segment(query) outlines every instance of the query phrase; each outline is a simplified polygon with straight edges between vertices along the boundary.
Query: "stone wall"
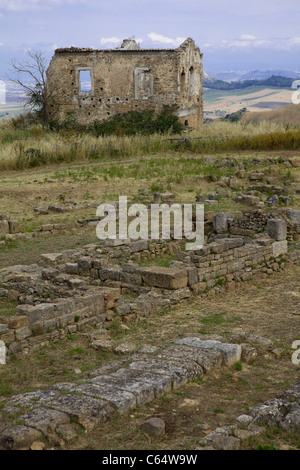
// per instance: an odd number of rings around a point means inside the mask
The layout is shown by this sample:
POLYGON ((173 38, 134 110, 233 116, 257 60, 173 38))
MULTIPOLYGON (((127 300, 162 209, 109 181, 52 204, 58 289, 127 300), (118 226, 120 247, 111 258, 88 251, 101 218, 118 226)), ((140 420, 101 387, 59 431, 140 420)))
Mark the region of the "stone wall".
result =
POLYGON ((244 210, 242 216, 235 216, 232 214, 216 214, 213 216, 215 221, 214 227, 218 233, 229 232, 232 234, 237 234, 245 236, 250 236, 255 234, 258 232, 264 232, 268 220, 273 218, 282 219, 285 221, 287 228, 287 239, 296 241, 300 239, 300 210, 284 209, 278 210, 274 210, 270 213, 267 213, 260 209, 256 209, 254 210, 244 210))
POLYGON ((16 353, 20 351, 38 350, 42 346, 50 344, 54 340, 83 329, 87 325, 91 325, 95 328, 103 324, 105 320, 105 297, 103 292, 91 293, 81 296, 75 296, 72 298, 63 298, 57 299, 57 302, 42 303, 35 305, 30 305, 26 304, 17 306, 16 314, 8 319, 6 324, 2 323, 0 326, 0 339, 5 342, 9 353, 16 353))
POLYGON ((156 111, 161 110, 163 105, 178 105, 180 121, 196 128, 202 123, 203 115, 202 94, 203 90, 202 75, 202 55, 192 39, 187 39, 179 48, 170 50, 142 49, 133 41, 136 46, 131 48, 122 47, 111 50, 101 50, 72 48, 57 49, 50 63, 47 73, 48 92, 51 96, 49 111, 49 119, 66 120, 71 112, 75 115, 78 122, 82 124, 88 124, 96 120, 104 120, 115 114, 124 113, 128 111, 152 109, 156 111), (87 72, 90 76, 89 90, 84 89, 81 78, 81 72, 87 72))
POLYGON ((6 236, 6 235, 18 233, 20 230, 20 225, 17 221, 13 220, 9 220, 9 218, 4 214, 0 214, 0 239, 6 236))
POLYGON ((20 304, 12 317, 0 319, 0 340, 4 340, 9 352, 35 349, 69 333, 84 329, 87 324, 95 328, 108 328, 114 319, 126 323, 148 316, 194 295, 205 295, 211 290, 218 292, 232 289, 237 283, 247 281, 258 276, 262 278, 282 269, 288 260, 297 262, 299 258, 299 250, 288 253, 288 244, 286 238, 286 222, 282 219, 269 219, 266 232, 258 235, 252 240, 237 236, 216 238, 213 242, 203 246, 201 250, 182 252, 182 240, 169 242, 144 240, 104 241, 89 245, 77 250, 66 250, 61 253, 43 254, 38 265, 12 267, 0 270, 0 295, 16 300, 20 304), (170 253, 175 257, 168 266, 144 265, 136 261, 161 259, 170 253))

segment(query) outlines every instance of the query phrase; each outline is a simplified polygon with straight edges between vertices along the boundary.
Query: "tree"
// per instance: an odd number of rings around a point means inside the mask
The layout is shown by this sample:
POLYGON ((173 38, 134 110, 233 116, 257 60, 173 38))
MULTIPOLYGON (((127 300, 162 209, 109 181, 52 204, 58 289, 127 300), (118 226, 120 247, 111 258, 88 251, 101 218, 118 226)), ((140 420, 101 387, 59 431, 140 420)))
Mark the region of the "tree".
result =
POLYGON ((33 50, 27 52, 27 58, 23 63, 12 60, 11 65, 11 77, 7 77, 10 81, 19 85, 25 91, 27 98, 27 103, 40 117, 44 124, 48 122, 49 116, 49 106, 50 94, 47 89, 46 82, 46 78, 47 62, 42 52, 33 50))

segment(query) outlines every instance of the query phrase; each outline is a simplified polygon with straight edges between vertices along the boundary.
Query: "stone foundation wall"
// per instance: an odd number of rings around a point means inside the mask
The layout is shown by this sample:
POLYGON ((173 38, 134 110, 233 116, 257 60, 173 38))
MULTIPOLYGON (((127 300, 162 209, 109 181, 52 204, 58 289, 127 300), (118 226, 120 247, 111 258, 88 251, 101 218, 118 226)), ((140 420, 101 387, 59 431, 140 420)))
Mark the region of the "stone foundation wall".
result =
POLYGON ((0 324, 0 339, 5 342, 9 353, 16 353, 22 350, 24 352, 31 350, 37 350, 42 346, 49 344, 56 339, 66 336, 67 334, 82 330, 87 325, 91 325, 95 327, 102 325, 105 320, 105 300, 104 295, 101 291, 100 293, 92 293, 82 296, 78 296, 71 299, 60 299, 54 303, 42 303, 35 305, 18 305, 15 315, 7 319, 7 323, 0 324))
POLYGON ((243 215, 236 218, 230 219, 231 215, 228 213, 229 225, 228 230, 229 228, 230 233, 243 235, 245 236, 254 234, 258 232, 264 232, 268 219, 277 218, 281 218, 285 220, 287 227, 287 239, 296 241, 300 239, 300 210, 287 209, 279 211, 274 211, 271 213, 264 213, 261 209, 251 211, 247 210, 243 211, 243 215))
POLYGON ((282 269, 287 261, 298 262, 300 258, 298 250, 288 252, 288 244, 286 238, 286 225, 283 219, 270 219, 267 227, 268 233, 259 234, 252 240, 237 236, 216 238, 212 243, 205 245, 199 250, 188 252, 181 250, 184 240, 170 241, 151 241, 147 240, 105 241, 89 245, 77 250, 66 250, 61 253, 43 254, 38 265, 16 266, 0 270, 0 295, 16 300, 19 304, 14 315, 6 319, 0 319, 0 340, 4 341, 10 352, 35 350, 72 332, 81 331, 89 325, 95 328, 108 328, 113 320, 130 323, 195 295, 205 295, 212 290, 219 292, 232 289, 237 283, 247 281, 258 276, 262 278, 282 269), (145 259, 160 259, 165 255, 174 254, 174 260, 167 266, 144 266, 136 262, 145 259))

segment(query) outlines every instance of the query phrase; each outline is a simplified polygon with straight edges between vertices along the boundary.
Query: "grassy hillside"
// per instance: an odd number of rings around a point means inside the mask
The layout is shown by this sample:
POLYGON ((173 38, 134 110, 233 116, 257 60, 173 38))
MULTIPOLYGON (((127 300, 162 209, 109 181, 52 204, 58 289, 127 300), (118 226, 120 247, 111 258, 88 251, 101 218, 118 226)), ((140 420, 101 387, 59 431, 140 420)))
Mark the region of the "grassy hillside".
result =
POLYGON ((270 111, 258 112, 251 112, 243 114, 241 121, 243 123, 259 123, 265 121, 281 124, 300 125, 300 104, 296 105, 297 104, 290 104, 292 105, 285 106, 275 110, 270 111))
POLYGON ((274 87, 287 88, 291 88, 294 79, 290 78, 283 77, 277 76, 273 76, 269 78, 264 80, 255 80, 257 79, 231 82, 226 82, 222 80, 215 80, 215 81, 204 79, 204 86, 208 88, 220 90, 231 90, 242 89, 254 86, 274 87))

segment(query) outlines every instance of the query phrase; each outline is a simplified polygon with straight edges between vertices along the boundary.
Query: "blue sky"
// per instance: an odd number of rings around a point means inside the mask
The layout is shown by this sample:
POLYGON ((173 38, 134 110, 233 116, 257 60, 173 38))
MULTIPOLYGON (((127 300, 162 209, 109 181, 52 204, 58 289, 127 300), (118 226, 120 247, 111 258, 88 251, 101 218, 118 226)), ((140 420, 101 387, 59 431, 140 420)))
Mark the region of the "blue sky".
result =
POLYGON ((110 48, 118 46, 123 38, 134 36, 143 48, 172 48, 178 46, 186 37, 192 37, 204 54, 204 69, 210 73, 233 70, 242 71, 276 69, 288 69, 300 71, 300 2, 296 0, 225 0, 204 1, 200 0, 75 0, 0 0, 0 78, 8 71, 10 59, 20 60, 29 49, 43 50, 50 60, 56 47, 68 47, 72 45, 97 48, 110 48))

